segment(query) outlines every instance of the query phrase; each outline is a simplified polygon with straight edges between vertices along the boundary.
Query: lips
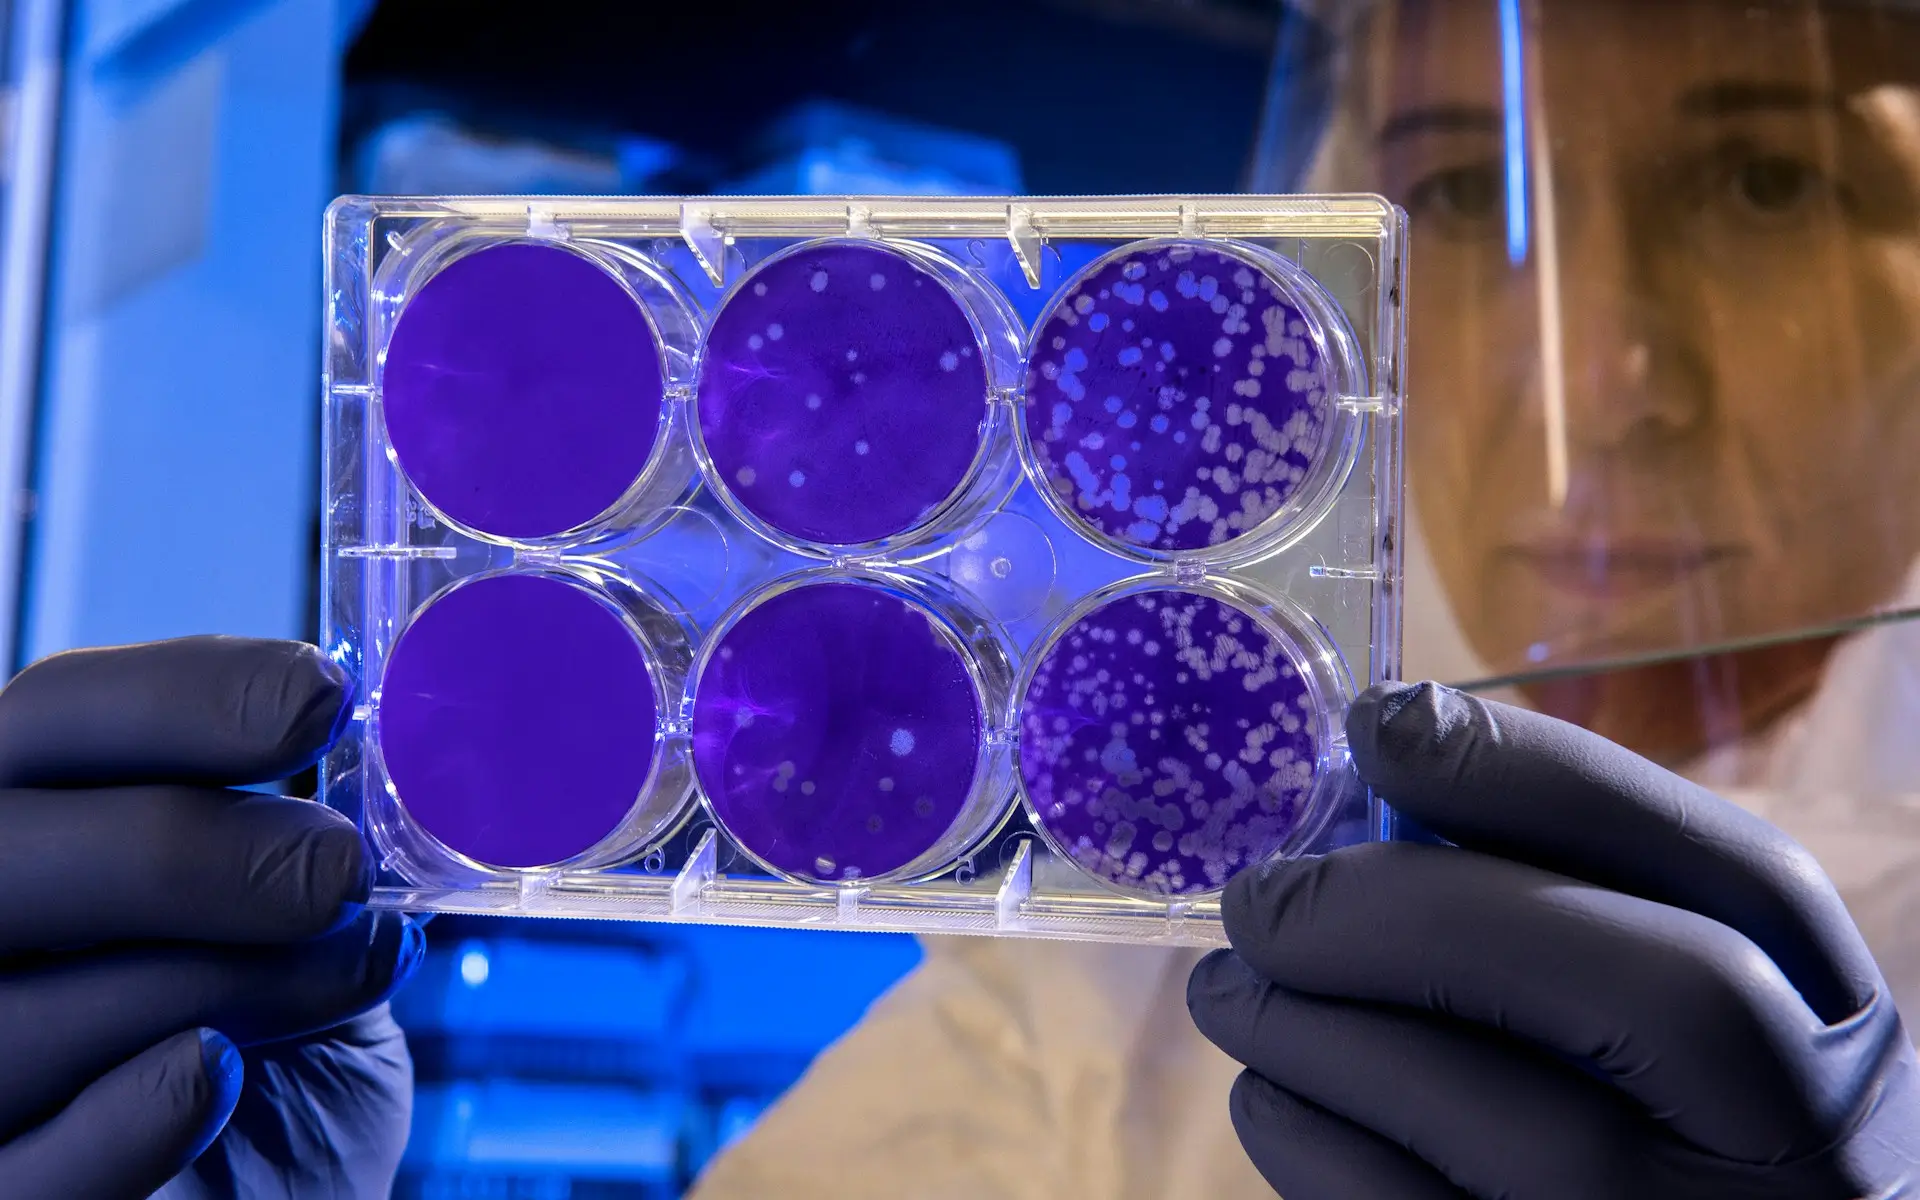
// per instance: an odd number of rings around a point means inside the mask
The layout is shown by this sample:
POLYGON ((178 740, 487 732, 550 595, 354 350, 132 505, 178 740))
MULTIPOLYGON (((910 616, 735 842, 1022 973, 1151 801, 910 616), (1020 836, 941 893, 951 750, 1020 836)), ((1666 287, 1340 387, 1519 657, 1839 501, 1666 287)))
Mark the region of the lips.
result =
POLYGON ((1501 548, 1500 556, 1532 571, 1553 589, 1587 598, 1615 598, 1640 595, 1679 584, 1705 570, 1744 555, 1739 547, 1658 535, 1586 535, 1542 534, 1511 542, 1501 548))

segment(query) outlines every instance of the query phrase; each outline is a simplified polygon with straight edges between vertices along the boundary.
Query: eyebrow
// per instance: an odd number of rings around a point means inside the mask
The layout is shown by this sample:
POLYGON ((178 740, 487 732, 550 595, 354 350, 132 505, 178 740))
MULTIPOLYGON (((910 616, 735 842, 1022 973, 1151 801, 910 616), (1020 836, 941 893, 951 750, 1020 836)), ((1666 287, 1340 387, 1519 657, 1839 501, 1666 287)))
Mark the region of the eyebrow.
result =
MULTIPOLYGON (((1676 106, 1683 116, 1713 119, 1766 112, 1851 111, 1842 96, 1794 84, 1736 80, 1721 80, 1699 85, 1683 93, 1676 106)), ((1376 142, 1382 145, 1427 133, 1504 133, 1504 122, 1496 108, 1476 105, 1455 104, 1425 107, 1398 113, 1386 121, 1376 135, 1376 142)))
POLYGON ((1677 106, 1682 115, 1709 118, 1779 111, 1849 111, 1844 98, 1836 94, 1796 84, 1733 80, 1723 80, 1697 86, 1683 93, 1677 106))
POLYGON ((1411 110, 1396 114, 1383 125, 1376 136, 1376 142, 1384 144, 1425 133, 1501 133, 1505 125, 1499 113, 1492 108, 1468 105, 1442 105, 1411 110))

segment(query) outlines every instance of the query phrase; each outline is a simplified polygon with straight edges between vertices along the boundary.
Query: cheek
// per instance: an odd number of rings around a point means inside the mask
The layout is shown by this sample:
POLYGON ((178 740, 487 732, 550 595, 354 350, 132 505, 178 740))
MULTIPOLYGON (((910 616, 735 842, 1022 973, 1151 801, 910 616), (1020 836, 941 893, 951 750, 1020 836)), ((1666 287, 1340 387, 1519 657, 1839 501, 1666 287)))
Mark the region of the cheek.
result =
POLYGON ((1920 456, 1920 248, 1904 238, 1897 246, 1856 243, 1844 257, 1833 255, 1828 280, 1717 296, 1712 346, 1729 512, 1737 514, 1753 556, 1722 599, 1742 610, 1743 633, 1774 632, 1851 617, 1888 600, 1920 549, 1920 507, 1897 481, 1920 456))
POLYGON ((1758 510, 1774 512, 1776 519, 1806 508, 1805 499, 1831 469, 1834 443, 1848 424, 1851 415, 1835 402, 1837 355, 1842 349, 1823 315, 1796 311, 1757 323, 1751 319, 1723 324, 1708 347, 1709 369, 1715 382, 1712 421, 1718 457, 1724 458, 1722 479, 1751 494, 1758 510))
MULTIPOLYGON (((1875 248, 1871 270, 1863 272, 1863 320, 1858 331, 1867 375, 1859 423, 1876 439, 1881 463, 1910 464, 1920 460, 1920 234, 1886 242, 1875 248)), ((1911 503, 1911 489, 1906 487, 1902 512, 1920 523, 1920 504, 1911 503)))
POLYGON ((1710 351, 1724 449, 1737 478, 1743 476, 1775 526, 1773 540, 1781 552, 1824 559, 1865 537, 1835 537, 1835 521, 1883 523, 1878 512, 1889 507, 1888 470, 1920 453, 1920 249, 1903 242, 1895 252, 1859 247, 1834 274, 1846 282, 1815 289, 1783 287, 1715 297, 1710 351))
POLYGON ((1860 269, 1859 325, 1851 333, 1852 351, 1860 361, 1859 382, 1851 395, 1835 397, 1837 418, 1830 433, 1833 506, 1855 531, 1854 540, 1879 558, 1884 572, 1902 573, 1920 553, 1920 504, 1914 500, 1913 464, 1920 463, 1920 238, 1908 237, 1874 246, 1860 269))

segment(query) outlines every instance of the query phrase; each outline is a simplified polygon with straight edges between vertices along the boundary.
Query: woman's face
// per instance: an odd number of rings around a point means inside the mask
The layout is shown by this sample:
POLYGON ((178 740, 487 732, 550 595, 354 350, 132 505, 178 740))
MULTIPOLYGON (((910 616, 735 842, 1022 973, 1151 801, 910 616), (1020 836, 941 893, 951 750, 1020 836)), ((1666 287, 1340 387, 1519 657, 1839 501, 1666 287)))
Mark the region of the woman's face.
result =
MULTIPOLYGON (((1412 212, 1409 447, 1417 504, 1454 608, 1477 651, 1500 672, 1517 672, 1805 632, 1887 604, 1920 546, 1920 15, 1889 16, 1868 5, 1788 0, 1548 0, 1526 6, 1522 36, 1503 44, 1497 0, 1402 0, 1372 18, 1362 41, 1374 170, 1385 191, 1412 212)), ((1807 693, 1830 643, 1806 640, 1787 647, 1591 677, 1534 691, 1536 700, 1659 757, 1682 758, 1723 734, 1750 730, 1807 693), (1701 714, 1702 683, 1722 711, 1701 714)))

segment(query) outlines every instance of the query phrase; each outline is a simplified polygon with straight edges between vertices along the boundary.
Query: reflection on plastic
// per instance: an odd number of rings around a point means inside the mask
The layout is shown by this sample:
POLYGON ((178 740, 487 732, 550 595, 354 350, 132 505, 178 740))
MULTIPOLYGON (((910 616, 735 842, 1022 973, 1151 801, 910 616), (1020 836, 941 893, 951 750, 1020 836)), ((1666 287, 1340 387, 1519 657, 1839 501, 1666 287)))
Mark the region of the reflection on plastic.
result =
POLYGON ((1002 622, 1014 622, 1037 614, 1046 603, 1055 582, 1056 566, 1052 542, 1038 523, 1017 511, 1002 511, 973 533, 962 539, 945 559, 947 576, 979 601, 987 611, 1002 622))

